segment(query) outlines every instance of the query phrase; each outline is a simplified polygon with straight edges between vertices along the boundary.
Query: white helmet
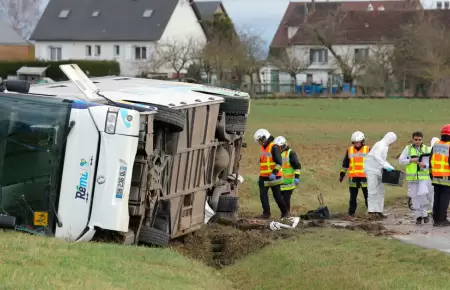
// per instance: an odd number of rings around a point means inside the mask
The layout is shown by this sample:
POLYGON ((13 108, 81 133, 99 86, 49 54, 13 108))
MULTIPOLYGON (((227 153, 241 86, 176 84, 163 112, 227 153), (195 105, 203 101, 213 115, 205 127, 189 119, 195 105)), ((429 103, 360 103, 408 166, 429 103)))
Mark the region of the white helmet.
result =
POLYGON ((284 138, 286 137, 280 136, 276 137, 274 140, 275 144, 279 145, 277 146, 283 147, 287 145, 287 140, 284 138))
POLYGON ((270 135, 269 131, 268 131, 265 129, 259 129, 255 132, 254 136, 254 140, 257 142, 259 142, 260 141, 265 142, 269 139, 270 135))
POLYGON ((351 137, 351 142, 360 142, 364 140, 365 140, 365 136, 364 136, 363 132, 359 131, 357 131, 353 133, 351 137))

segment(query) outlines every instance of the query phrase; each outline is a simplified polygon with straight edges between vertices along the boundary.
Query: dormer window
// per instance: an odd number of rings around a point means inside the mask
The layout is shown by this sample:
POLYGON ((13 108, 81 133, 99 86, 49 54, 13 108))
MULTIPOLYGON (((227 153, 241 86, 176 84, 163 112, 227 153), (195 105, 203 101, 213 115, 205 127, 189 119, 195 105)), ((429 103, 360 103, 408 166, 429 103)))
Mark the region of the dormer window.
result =
POLYGON ((70 12, 70 10, 61 10, 59 16, 59 18, 67 18, 70 12))
POLYGON ((92 13, 92 17, 98 17, 100 12, 101 11, 95 11, 92 13))
POLYGON ((152 16, 153 12, 154 11, 150 9, 146 9, 148 10, 145 10, 142 16, 142 17, 146 18, 150 18, 152 16))

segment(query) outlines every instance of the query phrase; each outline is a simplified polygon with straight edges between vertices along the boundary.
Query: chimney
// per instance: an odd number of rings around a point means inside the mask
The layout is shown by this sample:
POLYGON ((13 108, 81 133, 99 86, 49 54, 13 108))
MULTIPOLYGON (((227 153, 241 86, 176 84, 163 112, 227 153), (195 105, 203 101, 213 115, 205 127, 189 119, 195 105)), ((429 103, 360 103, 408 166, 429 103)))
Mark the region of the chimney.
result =
POLYGON ((314 14, 315 10, 315 0, 312 0, 312 11, 314 14))

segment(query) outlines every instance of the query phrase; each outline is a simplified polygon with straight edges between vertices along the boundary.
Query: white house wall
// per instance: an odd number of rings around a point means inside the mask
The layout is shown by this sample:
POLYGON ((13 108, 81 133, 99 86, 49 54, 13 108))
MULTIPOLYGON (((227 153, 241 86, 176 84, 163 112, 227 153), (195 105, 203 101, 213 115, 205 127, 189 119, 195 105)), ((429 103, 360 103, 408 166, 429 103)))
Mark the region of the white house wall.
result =
POLYGON ((190 37, 200 42, 205 43, 206 41, 206 36, 188 0, 180 0, 175 9, 171 17, 161 38, 161 41, 183 40, 187 39, 190 37))
MULTIPOLYGON (((207 41, 205 32, 199 22, 193 9, 190 5, 188 0, 180 0, 177 5, 171 17, 161 38, 160 43, 170 43, 170 44, 186 42, 193 39, 196 43, 196 45, 204 45, 207 41)), ((161 69, 165 72, 173 72, 173 68, 167 67, 161 69)), ((181 73, 186 73, 186 69, 182 69, 181 73)))
MULTIPOLYGON (((328 82, 332 77, 341 75, 341 71, 336 60, 330 51, 328 51, 328 59, 327 63, 316 63, 310 64, 306 70, 298 74, 297 75, 297 81, 296 85, 301 85, 307 81, 307 76, 311 74, 313 82, 329 86, 328 82)), ((369 49, 369 58, 373 53, 374 51, 378 51, 381 49, 389 49, 393 47, 382 47, 378 45, 336 45, 332 48, 344 60, 352 66, 355 56, 355 49, 369 49)), ((290 57, 294 56, 298 59, 307 63, 309 63, 310 55, 310 49, 320 49, 324 47, 319 46, 295 45, 297 46, 288 47, 287 52, 290 57)), ((265 89, 270 91, 271 89, 270 85, 273 83, 271 76, 273 70, 279 70, 278 68, 272 65, 268 65, 261 69, 261 79, 265 89)), ((288 85, 293 83, 289 74, 280 70, 279 77, 279 91, 288 91, 293 87, 288 85)))
POLYGON ((146 47, 147 55, 148 60, 150 57, 154 46, 154 42, 44 42, 40 41, 35 43, 35 55, 37 59, 51 60, 50 51, 51 46, 61 48, 61 56, 62 60, 115 60, 119 62, 121 70, 121 74, 127 76, 134 76, 138 74, 140 67, 144 65, 143 61, 135 60, 135 46, 146 47), (86 47, 90 44, 92 51, 92 56, 86 56, 86 47), (95 56, 95 46, 97 45, 101 46, 101 52, 99 56, 95 56), (119 46, 119 54, 117 57, 114 53, 116 44, 119 46))

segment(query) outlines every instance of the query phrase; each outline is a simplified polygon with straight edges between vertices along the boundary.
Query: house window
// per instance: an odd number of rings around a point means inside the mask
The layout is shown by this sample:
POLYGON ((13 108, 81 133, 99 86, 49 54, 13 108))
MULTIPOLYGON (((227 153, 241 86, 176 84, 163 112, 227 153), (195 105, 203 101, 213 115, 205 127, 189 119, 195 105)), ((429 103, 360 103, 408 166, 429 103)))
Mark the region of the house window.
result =
POLYGON ((310 84, 313 83, 313 75, 311 74, 307 74, 307 76, 306 83, 310 84))
POLYGON ((363 61, 367 58, 369 54, 369 50, 366 48, 362 49, 356 49, 354 50, 355 62, 359 62, 363 61))
POLYGON ((317 64, 328 63, 328 50, 326 49, 311 49, 310 52, 310 64, 317 64))
POLYGON ((86 45, 86 56, 92 56, 92 49, 91 45, 86 45))
POLYGON ((100 45, 96 45, 95 48, 95 56, 100 56, 101 54, 101 46, 100 45))
POLYGON ((442 2, 440 1, 438 2, 437 3, 437 9, 442 9, 442 2))
POLYGON ((135 47, 135 59, 138 60, 143 59, 147 59, 147 50, 145 46, 139 46, 135 47))
POLYGON ((119 56, 120 54, 120 46, 119 45, 115 45, 114 48, 114 56, 119 56))
POLYGON ((450 5, 450 2, 444 2, 444 7, 445 9, 449 9, 450 5))
POLYGON ((57 61, 62 59, 62 51, 61 47, 55 47, 51 46, 49 47, 50 55, 50 59, 53 61, 57 61))

